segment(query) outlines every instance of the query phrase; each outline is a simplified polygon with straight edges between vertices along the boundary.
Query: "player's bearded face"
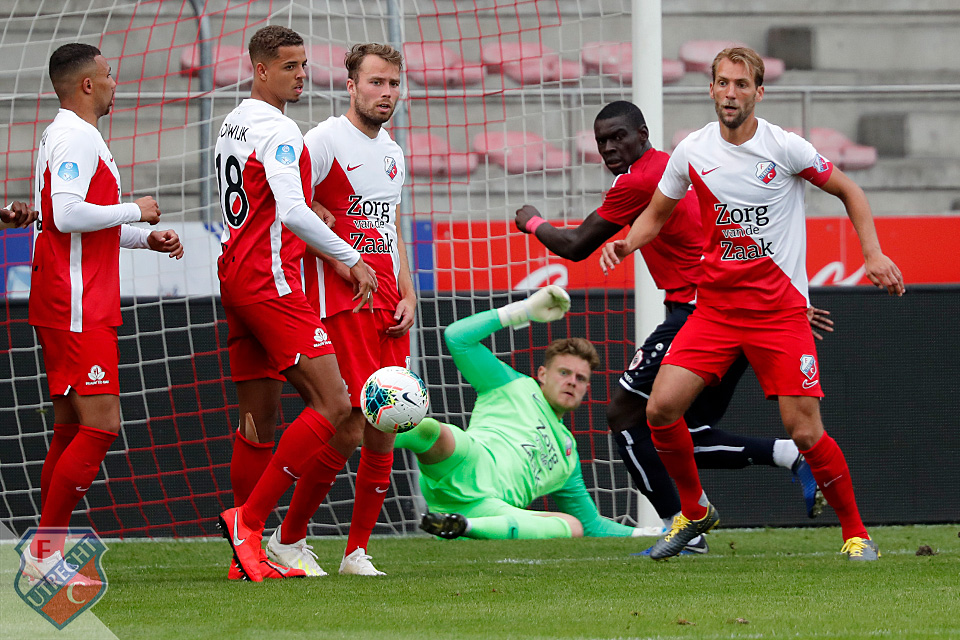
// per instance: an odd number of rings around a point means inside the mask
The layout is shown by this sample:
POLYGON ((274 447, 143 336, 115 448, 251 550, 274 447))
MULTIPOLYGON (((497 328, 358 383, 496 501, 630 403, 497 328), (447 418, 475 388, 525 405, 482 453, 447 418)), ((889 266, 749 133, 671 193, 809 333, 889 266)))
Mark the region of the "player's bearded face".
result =
POLYGON ((97 113, 98 117, 108 114, 113 106, 116 87, 117 83, 111 74, 112 70, 110 65, 102 55, 99 55, 94 58, 96 65, 96 71, 91 80, 94 86, 94 95, 97 101, 97 113))
POLYGON ((369 124, 378 127, 389 121, 393 114, 400 96, 400 71, 398 67, 375 55, 367 55, 361 63, 356 81, 348 80, 348 90, 351 96, 351 106, 359 117, 369 124))
POLYGON ((710 84, 710 93, 715 103, 715 109, 719 119, 728 129, 736 129, 750 118, 753 114, 756 102, 762 99, 764 87, 756 87, 752 72, 744 63, 737 63, 724 59, 718 65, 715 81, 710 84))
POLYGON ((567 354, 562 354, 553 358, 547 366, 542 366, 538 371, 538 376, 544 396, 551 407, 560 412, 565 412, 573 410, 579 407, 589 387, 591 370, 588 362, 579 357, 567 354))
POLYGON ((306 68, 307 60, 304 47, 300 46, 284 46, 277 49, 277 58, 265 64, 267 74, 266 79, 269 91, 286 103, 294 103, 300 100, 304 87, 304 82, 307 76, 306 68))

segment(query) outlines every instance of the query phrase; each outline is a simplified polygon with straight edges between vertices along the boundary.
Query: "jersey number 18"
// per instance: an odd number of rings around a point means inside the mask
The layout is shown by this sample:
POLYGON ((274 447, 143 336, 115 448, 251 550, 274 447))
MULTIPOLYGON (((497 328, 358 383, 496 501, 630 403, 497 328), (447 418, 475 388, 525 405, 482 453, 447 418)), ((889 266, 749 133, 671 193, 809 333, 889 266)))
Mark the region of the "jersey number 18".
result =
POLYGON ((243 188, 243 180, 242 171, 239 160, 234 156, 227 156, 226 161, 222 167, 220 153, 215 158, 218 186, 221 197, 221 206, 225 223, 231 227, 238 228, 244 223, 249 211, 249 205, 247 196, 243 188), (225 191, 223 185, 224 178, 227 184, 225 191))

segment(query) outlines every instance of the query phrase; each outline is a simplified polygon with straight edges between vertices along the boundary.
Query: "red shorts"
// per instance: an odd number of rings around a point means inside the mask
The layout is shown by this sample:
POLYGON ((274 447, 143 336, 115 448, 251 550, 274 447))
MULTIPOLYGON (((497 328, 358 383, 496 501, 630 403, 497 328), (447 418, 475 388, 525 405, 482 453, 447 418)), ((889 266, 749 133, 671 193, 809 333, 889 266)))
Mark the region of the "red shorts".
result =
POLYGON ((359 407, 362 386, 371 374, 382 367, 391 366, 409 367, 410 345, 409 333, 401 337, 391 337, 386 334, 386 329, 397 324, 393 312, 387 309, 375 309, 372 313, 365 309, 355 314, 347 310, 324 319, 336 349, 339 368, 350 395, 352 406, 359 407))
POLYGON ((266 378, 284 380, 283 371, 297 364, 301 356, 311 358, 334 353, 334 347, 317 314, 309 304, 302 292, 296 291, 285 296, 240 306, 224 306, 228 327, 228 348, 232 378, 235 382, 266 378))
POLYGON ((811 328, 804 309, 765 311, 734 309, 718 309, 700 305, 677 334, 663 359, 663 363, 682 367, 695 373, 714 386, 741 352, 745 354, 753 369, 767 398, 779 396, 804 396, 823 397, 819 376, 819 367, 811 328))
POLYGON ((113 327, 104 327, 78 332, 36 326, 35 330, 42 349, 50 393, 52 397, 66 396, 71 389, 81 396, 96 395, 119 395, 118 367, 119 355, 117 328, 113 327))

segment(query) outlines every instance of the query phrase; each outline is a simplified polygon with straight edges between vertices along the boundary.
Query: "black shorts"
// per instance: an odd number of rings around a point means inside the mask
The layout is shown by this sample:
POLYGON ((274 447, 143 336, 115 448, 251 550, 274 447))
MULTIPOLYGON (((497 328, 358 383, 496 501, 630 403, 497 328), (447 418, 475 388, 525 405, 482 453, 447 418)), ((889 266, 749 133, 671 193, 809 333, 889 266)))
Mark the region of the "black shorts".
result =
MULTIPOLYGON (((665 319, 647 338, 635 354, 628 368, 622 375, 619 382, 623 389, 648 399, 664 355, 678 332, 695 308, 694 304, 667 304, 667 314, 665 319)), ((715 426, 727 409, 737 384, 748 366, 746 358, 741 354, 724 375, 718 385, 706 387, 697 398, 685 414, 688 426, 692 428, 706 425, 715 426)))

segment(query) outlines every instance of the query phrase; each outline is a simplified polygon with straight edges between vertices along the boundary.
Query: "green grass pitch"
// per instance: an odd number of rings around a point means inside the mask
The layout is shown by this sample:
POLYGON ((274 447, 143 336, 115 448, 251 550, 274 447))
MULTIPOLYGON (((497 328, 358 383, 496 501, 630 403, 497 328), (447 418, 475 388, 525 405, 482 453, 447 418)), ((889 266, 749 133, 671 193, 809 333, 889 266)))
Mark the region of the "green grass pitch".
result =
POLYGON ((312 539, 322 566, 332 574, 326 578, 252 583, 227 582, 225 578, 229 553, 227 542, 114 542, 104 559, 110 589, 92 611, 120 638, 239 638, 280 640, 290 638, 398 639, 601 638, 937 638, 960 637, 960 540, 957 525, 872 528, 883 555, 878 563, 851 563, 839 554, 840 530, 832 528, 748 530, 719 530, 709 535, 711 554, 659 562, 629 555, 647 547, 653 539, 595 539, 532 541, 442 541, 420 536, 375 538, 370 546, 376 565, 390 575, 380 579, 336 575, 344 539, 312 539), (936 555, 916 556, 921 544, 932 548, 936 555))

